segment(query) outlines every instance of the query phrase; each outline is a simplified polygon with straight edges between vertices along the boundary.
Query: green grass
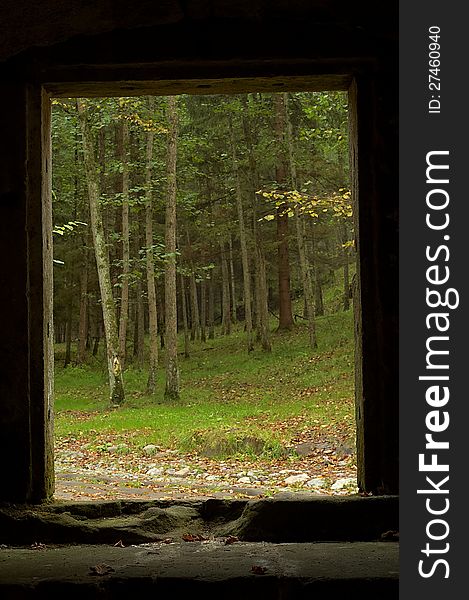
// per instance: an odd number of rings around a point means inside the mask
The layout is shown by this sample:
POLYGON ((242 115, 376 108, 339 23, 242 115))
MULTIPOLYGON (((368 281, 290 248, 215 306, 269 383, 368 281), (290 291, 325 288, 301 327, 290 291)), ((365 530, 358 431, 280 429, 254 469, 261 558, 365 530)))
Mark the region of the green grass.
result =
MULTIPOLYGON (((58 437, 80 436, 97 443, 105 436, 138 447, 149 443, 189 451, 205 446, 217 448, 221 454, 248 453, 252 451, 245 439, 254 437, 265 443, 264 454, 271 456, 280 455, 285 442, 302 428, 318 427, 333 423, 353 428, 353 338, 352 315, 350 311, 330 314, 317 319, 318 349, 312 353, 308 348, 306 326, 300 323, 291 333, 272 333, 273 349, 270 354, 258 349, 248 355, 244 347, 244 333, 240 324, 231 336, 218 336, 204 344, 197 342, 191 345, 191 358, 180 358, 181 384, 181 401, 169 405, 164 403, 164 367, 160 367, 156 394, 153 398, 145 395, 147 372, 129 367, 125 372, 126 405, 118 409, 109 409, 106 373, 98 361, 92 366, 63 368, 57 360, 55 383, 56 433, 58 437)), ((62 348, 57 347, 56 354, 60 355, 62 348)))

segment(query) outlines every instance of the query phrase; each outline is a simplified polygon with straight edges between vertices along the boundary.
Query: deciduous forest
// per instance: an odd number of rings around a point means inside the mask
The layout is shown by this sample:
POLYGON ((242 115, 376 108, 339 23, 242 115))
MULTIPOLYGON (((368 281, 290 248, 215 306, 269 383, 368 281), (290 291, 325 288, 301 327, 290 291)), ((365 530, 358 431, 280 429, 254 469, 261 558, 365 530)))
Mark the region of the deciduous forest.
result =
MULTIPOLYGON (((53 99, 54 313, 58 466, 103 459, 109 466, 118 454, 137 488, 152 476, 182 473, 224 481, 224 474, 208 474, 207 460, 261 460, 280 461, 285 471, 277 485, 302 486, 312 480, 325 489, 353 472, 353 322, 352 305, 355 250, 349 177, 346 94, 337 92, 297 93, 72 99, 53 99), (296 481, 285 484, 291 464, 296 481), (141 471, 136 456, 145 457, 145 469, 141 471)), ((254 486, 265 480, 251 469, 238 468, 237 481, 254 486)))

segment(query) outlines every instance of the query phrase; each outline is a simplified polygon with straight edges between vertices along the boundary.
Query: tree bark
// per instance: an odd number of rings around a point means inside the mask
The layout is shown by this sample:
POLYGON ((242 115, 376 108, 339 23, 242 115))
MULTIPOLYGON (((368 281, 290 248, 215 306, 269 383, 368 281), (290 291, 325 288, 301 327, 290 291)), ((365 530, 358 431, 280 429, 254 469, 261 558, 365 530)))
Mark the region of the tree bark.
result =
POLYGON ((81 101, 77 101, 77 105, 83 140, 84 161, 87 178, 91 224, 101 296, 104 326, 106 341, 110 391, 110 402, 114 405, 122 405, 125 400, 121 365, 119 360, 117 318, 111 283, 109 257, 104 232, 102 217, 99 205, 100 195, 99 179, 96 164, 91 131, 88 124, 84 106, 81 101))
POLYGON ((229 335, 231 332, 231 324, 230 301, 230 291, 228 269, 225 251, 223 242, 220 241, 221 266, 222 276, 222 331, 223 335, 229 335))
MULTIPOLYGON (((158 361, 158 328, 154 263, 153 244, 153 217, 152 194, 152 165, 154 133, 151 129, 147 133, 146 156, 145 181, 146 198, 145 203, 145 233, 146 255, 146 265, 149 323, 149 370, 146 393, 149 395, 154 395, 156 388, 156 381, 158 361)), ((150 111, 154 110, 155 103, 153 97, 149 97, 149 104, 150 111)))
POLYGON ((339 238, 341 245, 343 257, 343 311, 349 310, 350 306, 350 289, 349 266, 349 252, 348 248, 343 246, 347 241, 347 229, 346 225, 343 221, 339 226, 340 237, 339 238))
POLYGON ((188 320, 187 311, 186 291, 185 278, 181 272, 180 277, 181 297, 182 315, 183 319, 184 339, 184 354, 185 358, 189 358, 190 354, 189 347, 190 349, 188 320))
POLYGON ((208 338, 213 340, 215 336, 215 306, 214 289, 213 274, 212 272, 208 285, 208 338))
POLYGON ((237 323, 237 314, 236 291, 235 278, 234 267, 233 254, 232 237, 230 232, 228 239, 229 249, 229 269, 230 273, 231 293, 231 303, 232 319, 233 323, 237 323))
POLYGON ((73 273, 72 273, 68 282, 69 294, 67 309, 67 314, 65 334, 65 341, 66 347, 64 363, 64 368, 68 366, 71 362, 71 350, 72 334, 73 312, 73 273))
POLYGON ((176 205, 177 179, 177 142, 178 128, 177 103, 176 96, 170 96, 168 100, 167 113, 169 125, 167 155, 167 193, 165 231, 165 247, 166 257, 165 280, 165 339, 166 375, 165 398, 169 400, 179 400, 180 388, 180 383, 177 350, 177 289, 176 266, 176 218, 177 214, 176 205))
POLYGON ((77 364, 83 364, 86 359, 86 353, 88 337, 88 275, 89 253, 86 244, 83 244, 83 262, 80 275, 80 299, 79 324, 77 358, 77 364))
POLYGON ((190 338, 192 342, 200 337, 200 315, 197 289, 197 285, 193 260, 191 239, 188 231, 186 231, 187 247, 188 248, 189 264, 191 272, 189 279, 190 307, 191 319, 191 333, 190 338))
POLYGON ((206 280, 202 279, 200 286, 201 290, 201 306, 200 310, 201 326, 201 340, 204 344, 206 341, 206 320, 207 322, 206 307, 207 300, 206 295, 206 280))
MULTIPOLYGON (((281 204, 277 210, 277 233, 278 255, 278 278, 279 300, 279 323, 278 330, 291 330, 294 325, 291 300, 290 283, 289 240, 289 227, 286 204, 281 204)), ((285 151, 286 121, 285 106, 283 94, 273 94, 275 121, 274 125, 278 150, 276 169, 276 180, 280 187, 284 186, 287 181, 287 171, 285 151)))
POLYGON ((121 151, 122 173, 122 277, 121 300, 119 328, 119 352, 122 368, 124 368, 126 357, 126 343, 129 313, 129 283, 130 261, 129 211, 129 172, 128 161, 129 139, 129 124, 124 118, 121 123, 121 151))

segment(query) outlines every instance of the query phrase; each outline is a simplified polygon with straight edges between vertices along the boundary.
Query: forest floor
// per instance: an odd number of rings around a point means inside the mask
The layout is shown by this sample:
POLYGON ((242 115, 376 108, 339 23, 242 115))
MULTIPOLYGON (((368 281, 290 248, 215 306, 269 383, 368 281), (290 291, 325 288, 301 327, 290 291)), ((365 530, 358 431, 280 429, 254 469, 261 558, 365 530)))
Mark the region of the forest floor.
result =
POLYGON ((274 334, 272 354, 258 350, 248 355, 244 348, 244 333, 241 327, 230 336, 218 336, 204 344, 192 343, 191 357, 180 361, 182 394, 180 402, 168 405, 163 399, 164 373, 161 369, 157 394, 151 398, 145 395, 146 372, 129 367, 125 373, 126 404, 116 410, 108 406, 106 376, 98 357, 94 365, 61 367, 60 362, 62 348, 56 348, 56 437, 55 442, 56 500, 82 500, 132 498, 142 499, 208 497, 269 497, 281 492, 296 491, 327 495, 356 493, 355 438, 353 391, 353 349, 352 316, 350 311, 330 314, 317 320, 319 347, 313 352, 307 349, 307 329, 300 325, 287 334, 274 334))
POLYGON ((92 448, 86 438, 66 438, 56 441, 56 489, 55 498, 59 500, 144 499, 182 499, 198 497, 238 498, 255 497, 269 497, 281 492, 297 491, 328 495, 356 493, 356 470, 353 451, 348 442, 350 433, 348 428, 338 432, 337 427, 319 428, 297 436, 291 455, 274 459, 240 456, 221 459, 205 457, 196 452, 186 453, 174 449, 157 447, 123 452, 117 446, 111 445, 106 453, 92 448))

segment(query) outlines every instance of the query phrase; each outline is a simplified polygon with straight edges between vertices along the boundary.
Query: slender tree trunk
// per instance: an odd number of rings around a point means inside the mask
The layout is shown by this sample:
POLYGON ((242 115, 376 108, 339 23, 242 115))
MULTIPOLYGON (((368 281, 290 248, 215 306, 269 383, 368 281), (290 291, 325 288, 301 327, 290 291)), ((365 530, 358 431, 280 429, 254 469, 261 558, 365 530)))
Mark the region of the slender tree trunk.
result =
POLYGON ((186 231, 187 244, 191 274, 189 278, 190 305, 191 321, 191 334, 190 338, 192 342, 200 337, 200 316, 196 280, 192 252, 192 246, 190 236, 188 231, 186 231))
MULTIPOLYGON (((289 227, 286 204, 281 204, 277 210, 277 233, 278 255, 278 275, 279 297, 279 323, 278 330, 289 330, 293 328, 294 324, 292 312, 292 307, 290 287, 289 237, 289 227)), ((275 119, 274 125, 278 150, 276 169, 276 180, 280 187, 284 186, 287 181, 287 172, 285 150, 286 118, 284 98, 282 94, 273 94, 275 119)))
POLYGON ((111 283, 109 258, 104 233, 102 217, 99 205, 100 194, 99 181, 95 158, 91 132, 87 121, 85 109, 81 101, 77 101, 78 111, 82 133, 83 141, 84 160, 87 177, 91 225, 93 237, 101 296, 104 326, 106 340, 110 390, 110 400, 113 405, 121 405, 125 400, 122 373, 118 349, 118 334, 116 312, 111 283))
POLYGON ((237 312, 236 293, 235 278, 234 267, 233 254, 232 237, 230 232, 228 239, 229 249, 229 269, 230 273, 231 293, 231 301, 232 319, 233 323, 237 323, 237 312))
POLYGON ((77 364, 83 364, 86 359, 86 354, 88 338, 88 320, 88 289, 89 253, 87 245, 83 243, 83 263, 80 275, 80 299, 79 322, 78 340, 77 359, 77 364))
POLYGON ((311 253, 313 258, 314 270, 314 285, 315 307, 315 312, 316 316, 324 316, 324 306, 322 290, 321 273, 319 264, 319 260, 316 237, 314 226, 313 224, 311 227, 311 234, 310 238, 311 242, 311 253))
POLYGON ((223 335, 229 335, 231 332, 231 324, 230 301, 230 291, 228 269, 225 251, 224 249, 224 245, 220 240, 221 267, 222 275, 222 331, 223 335))
MULTIPOLYGON (((317 347, 315 319, 313 297, 313 287, 311 277, 310 268, 307 257, 305 238, 305 234, 304 217, 301 215, 297 204, 295 204, 295 220, 297 241, 298 245, 300 268, 306 313, 308 321, 309 344, 313 350, 317 347)), ((288 95, 284 94, 287 142, 289 163, 292 188, 296 190, 298 186, 296 167, 294 155, 292 127, 288 112, 288 95)))
MULTIPOLYGON (((150 129, 147 133, 146 156, 145 181, 146 198, 145 205, 145 227, 146 261, 147 287, 148 299, 149 325, 149 342, 150 346, 149 357, 149 372, 146 391, 148 395, 154 395, 156 388, 156 381, 158 361, 158 326, 156 296, 154 260, 153 249, 153 217, 152 194, 152 165, 154 132, 150 129)), ((149 101, 150 110, 153 111, 155 105, 154 98, 150 96, 149 101)))
POLYGON ((67 317, 66 322, 65 337, 66 349, 64 363, 64 368, 68 366, 71 362, 71 350, 72 334, 73 312, 73 281, 70 277, 69 284, 69 298, 67 308, 67 317))
POLYGON ((230 122, 231 145, 233 168, 235 179, 236 203, 238 216, 243 275, 245 318, 247 345, 247 349, 249 353, 254 350, 252 331, 251 294, 251 289, 249 265, 247 242, 245 228, 240 177, 233 129, 232 124, 230 122))
POLYGON ((343 221, 339 226, 339 239, 341 243, 343 258, 343 311, 349 310, 350 306, 350 289, 349 266, 349 252, 348 248, 344 246, 347 241, 347 229, 346 225, 343 221))
POLYGON ((264 254, 261 247, 258 247, 257 252, 257 260, 259 272, 258 281, 259 279, 259 296, 260 300, 259 303, 260 315, 259 319, 260 339, 261 345, 264 351, 270 352, 272 349, 271 345, 269 321, 268 298, 268 293, 266 275, 265 261, 264 254))
POLYGON ((215 307, 214 288, 213 275, 212 273, 208 284, 208 336, 209 339, 214 339, 215 335, 215 328, 214 324, 215 318, 215 307))
POLYGON ((206 312, 206 305, 207 301, 206 294, 206 280, 202 279, 200 286, 201 290, 201 311, 200 309, 201 317, 201 340, 204 344, 206 341, 206 323, 207 319, 206 312))
POLYGON ((180 274, 181 297, 182 315, 183 319, 184 339, 184 354, 185 358, 189 358, 190 354, 189 347, 190 347, 189 336, 189 332, 187 311, 186 290, 185 279, 184 275, 180 274))
POLYGON ((139 279, 136 284, 136 351, 135 353, 138 367, 143 369, 145 354, 144 345, 145 323, 144 324, 145 316, 145 310, 143 296, 143 288, 141 280, 139 279))
POLYGON ((193 341, 200 338, 200 316, 198 298, 197 288, 197 284, 192 264, 191 267, 192 272, 190 278, 190 289, 191 311, 191 340, 193 341))
POLYGON ((124 118, 121 124, 121 151, 122 173, 122 238, 123 242, 122 253, 122 277, 121 300, 119 331, 119 352, 122 368, 124 368, 126 357, 126 343, 129 312, 129 283, 130 261, 129 211, 129 174, 128 161, 129 139, 129 125, 124 118))
POLYGON ((176 207, 177 143, 178 125, 176 96, 170 96, 168 100, 167 113, 169 125, 167 156, 167 192, 165 234, 166 267, 165 272, 165 344, 166 366, 166 377, 165 398, 169 400, 179 399, 180 387, 177 347, 177 288, 176 265, 176 207))

